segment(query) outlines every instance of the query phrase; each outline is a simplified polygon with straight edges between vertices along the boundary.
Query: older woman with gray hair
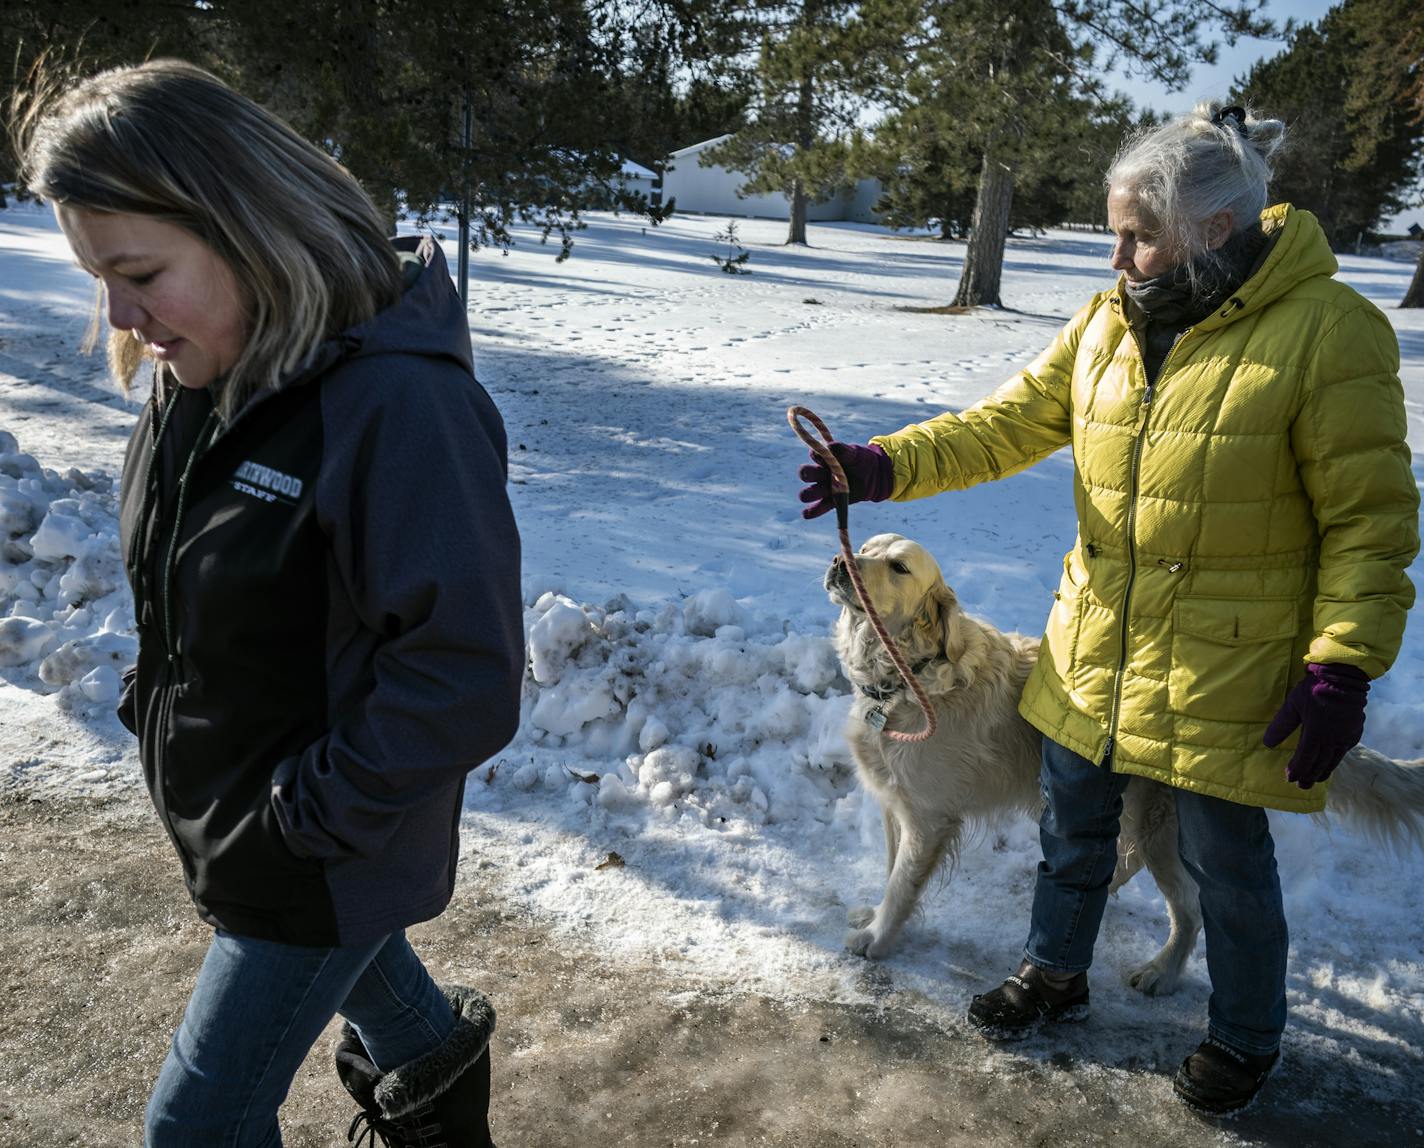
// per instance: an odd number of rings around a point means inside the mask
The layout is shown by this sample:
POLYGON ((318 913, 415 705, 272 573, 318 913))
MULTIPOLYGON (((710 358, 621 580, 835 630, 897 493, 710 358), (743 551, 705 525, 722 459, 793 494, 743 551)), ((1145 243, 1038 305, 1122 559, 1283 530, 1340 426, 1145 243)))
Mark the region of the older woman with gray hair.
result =
MULTIPOLYGON (((1380 310, 1333 277, 1338 265, 1315 218, 1286 204, 1266 207, 1271 157, 1284 138, 1282 123, 1212 102, 1128 140, 1105 178, 1117 285, 1094 296, 1032 364, 979 404, 859 445, 833 444, 849 476, 851 500, 909 500, 1010 475, 1071 443, 1078 530, 1019 713, 1043 734, 1041 850, 1024 963, 999 987, 972 1000, 968 1021, 990 1040, 1023 1038, 1040 1025, 1088 1017, 1087 975, 1114 866, 1123 790, 1133 774, 1173 787, 1181 859, 1198 888, 1211 986, 1206 1037, 1176 1071, 1175 1092, 1198 1113, 1226 1117, 1252 1102, 1277 1062, 1286 1016, 1287 927, 1266 809, 1311 813, 1325 808, 1328 777, 1362 735, 1368 687, 1396 658, 1414 591, 1406 570, 1418 550, 1418 492, 1410 466, 1396 336, 1380 310)), ((828 470, 816 462, 802 468, 807 518, 831 508, 828 470)), ((1161 987, 1150 976, 1133 979, 1147 993, 1161 987)))

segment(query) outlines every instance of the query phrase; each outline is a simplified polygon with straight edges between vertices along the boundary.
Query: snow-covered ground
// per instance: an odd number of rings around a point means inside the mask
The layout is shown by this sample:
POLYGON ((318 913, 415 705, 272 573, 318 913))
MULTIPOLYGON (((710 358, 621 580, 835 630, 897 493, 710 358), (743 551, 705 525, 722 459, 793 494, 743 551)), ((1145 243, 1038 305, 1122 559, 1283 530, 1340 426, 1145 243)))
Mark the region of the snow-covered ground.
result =
MULTIPOLYGON (((800 520, 794 471, 804 452, 784 421, 788 403, 810 405, 841 439, 858 440, 974 401, 1031 358, 1093 291, 1111 283, 1106 237, 1070 231, 1010 242, 1003 292, 1012 309, 946 317, 903 310, 948 301, 963 248, 854 225, 813 225, 811 250, 781 248, 784 224, 742 221, 752 275, 725 276, 710 259, 723 219, 680 217, 655 230, 629 219, 597 216, 565 264, 528 236, 507 257, 484 251, 472 260, 471 321, 479 375, 501 408, 510 431, 512 495, 523 533, 531 672, 521 734, 469 784, 465 863, 488 866, 508 899, 614 955, 668 962, 711 985, 843 1001, 896 999, 948 1019, 1016 962, 1027 924, 1037 838, 1026 821, 985 828, 965 851, 960 871, 929 895, 895 955, 877 967, 841 951, 847 906, 877 900, 883 868, 878 812, 858 789, 841 730, 847 695, 826 636, 834 613, 819 584, 836 542, 832 525, 800 520)), ((125 436, 137 406, 106 383, 102 362, 77 353, 94 294, 46 215, 20 207, 0 214, 0 783, 42 794, 131 794, 139 785, 132 745, 110 713, 118 669, 132 656, 131 610, 121 581, 113 499, 125 436)), ((1424 1065, 1424 856, 1392 857, 1340 825, 1273 817, 1293 939, 1290 1042, 1320 1057, 1348 1057, 1381 1097, 1407 1098, 1424 1065)), ((1073 529, 1069 457, 1063 453, 1003 483, 913 504, 855 507, 854 539, 892 529, 928 544, 966 608, 1009 630, 1040 631, 1073 529)), ((1171 1061, 1201 1030, 1208 988, 1200 946, 1177 996, 1146 1001, 1120 982, 1166 935, 1163 901, 1143 874, 1109 907, 1095 969, 1095 1053, 1109 1066, 1171 1061)), ((1424 627, 1415 622, 1396 668, 1372 689, 1366 743, 1401 760, 1424 757, 1424 627)), ((1345 257, 1341 276, 1385 308, 1401 337, 1412 449, 1424 458, 1424 312, 1395 311, 1413 268, 1395 262, 1345 257)))

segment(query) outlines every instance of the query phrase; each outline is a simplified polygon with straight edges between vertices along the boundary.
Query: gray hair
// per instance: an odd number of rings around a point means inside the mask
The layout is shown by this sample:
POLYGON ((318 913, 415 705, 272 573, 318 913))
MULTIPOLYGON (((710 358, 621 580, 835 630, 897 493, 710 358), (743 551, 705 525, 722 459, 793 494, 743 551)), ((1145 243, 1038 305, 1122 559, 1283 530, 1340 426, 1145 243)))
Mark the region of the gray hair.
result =
POLYGON ((1159 126, 1140 130, 1127 138, 1106 173, 1106 189, 1122 188, 1133 193, 1140 204, 1156 218, 1168 246, 1181 253, 1184 264, 1209 259, 1203 224, 1222 210, 1232 212, 1234 233, 1255 225, 1267 204, 1267 187, 1272 175, 1271 158, 1284 142, 1285 126, 1280 120, 1258 118, 1251 110, 1227 107, 1217 100, 1198 103, 1192 112, 1159 126))
MULTIPOLYGON (((273 115, 200 68, 179 60, 157 60, 99 73, 52 97, 38 99, 21 128, 23 177, 36 196, 74 208, 149 216, 190 230, 229 265, 242 291, 248 337, 241 355, 215 391, 219 412, 228 421, 255 395, 301 367, 323 340, 376 314, 400 298, 400 265, 379 210, 348 171, 273 115)), ((127 391, 146 354, 128 331, 109 335, 109 359, 127 391)))

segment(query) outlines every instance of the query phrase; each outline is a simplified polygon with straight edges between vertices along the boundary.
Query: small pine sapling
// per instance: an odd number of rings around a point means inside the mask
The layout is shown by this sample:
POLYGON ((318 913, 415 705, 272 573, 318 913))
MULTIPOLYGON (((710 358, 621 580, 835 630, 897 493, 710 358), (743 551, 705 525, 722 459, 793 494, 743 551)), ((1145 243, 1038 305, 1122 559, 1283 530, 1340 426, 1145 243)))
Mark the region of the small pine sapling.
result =
POLYGON ((749 259, 749 253, 740 246, 736 222, 728 221, 726 228, 713 236, 714 243, 727 243, 727 253, 725 257, 714 253, 711 257, 723 272, 730 274, 751 274, 751 269, 745 266, 749 259))

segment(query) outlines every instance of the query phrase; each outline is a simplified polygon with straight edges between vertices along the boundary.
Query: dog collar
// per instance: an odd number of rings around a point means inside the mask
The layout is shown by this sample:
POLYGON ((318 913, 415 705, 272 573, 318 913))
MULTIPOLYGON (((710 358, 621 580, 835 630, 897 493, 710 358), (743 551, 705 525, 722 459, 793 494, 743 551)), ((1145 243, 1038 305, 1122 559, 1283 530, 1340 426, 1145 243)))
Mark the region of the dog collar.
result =
MULTIPOLYGON (((864 695, 876 701, 885 702, 905 689, 905 684, 902 679, 895 678, 882 684, 870 685, 857 685, 857 689, 864 695)), ((941 659, 937 656, 932 655, 915 664, 910 667, 912 673, 917 675, 934 662, 941 659)))

